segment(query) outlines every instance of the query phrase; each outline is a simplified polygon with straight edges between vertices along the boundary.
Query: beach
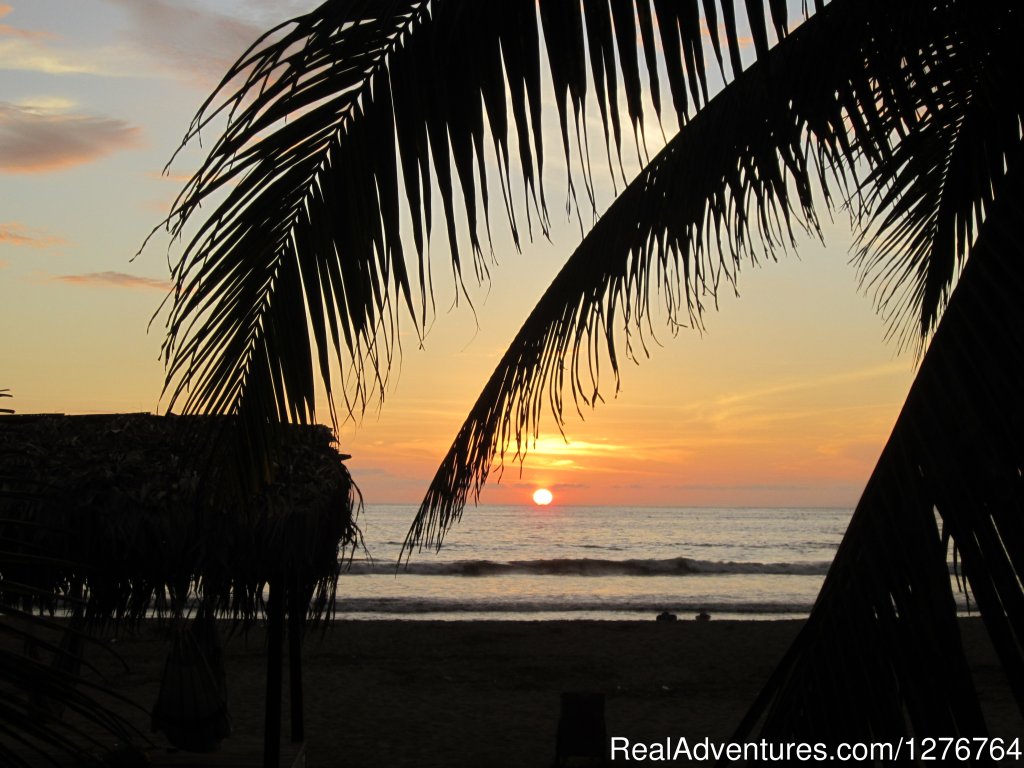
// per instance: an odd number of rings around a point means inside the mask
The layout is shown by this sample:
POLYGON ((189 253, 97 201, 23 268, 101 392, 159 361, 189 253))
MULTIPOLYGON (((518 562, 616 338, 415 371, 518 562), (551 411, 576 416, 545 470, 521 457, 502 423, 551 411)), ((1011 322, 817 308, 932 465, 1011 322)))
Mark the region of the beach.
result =
MULTIPOLYGON (((645 743, 684 736, 692 740, 726 740, 800 627, 801 621, 695 621, 683 616, 678 622, 543 621, 527 622, 340 621, 308 633, 303 647, 307 759, 308 766, 546 766, 553 761, 561 691, 593 691, 605 693, 607 734, 645 743)), ((225 656, 233 734, 219 753, 208 754, 200 764, 261 765, 265 668, 264 633, 258 628, 225 641, 225 656)), ((134 634, 106 638, 128 665, 129 672, 118 668, 94 648, 88 658, 105 672, 109 685, 148 708, 155 698, 167 648, 165 636, 152 625, 134 634)), ((993 736, 1022 736, 1024 726, 978 618, 962 619, 965 644, 993 736)), ((154 765, 170 762, 165 740, 157 733, 150 755, 154 765)), ((286 752, 289 735, 286 669, 282 729, 286 752)), ((140 713, 133 716, 148 733, 148 719, 140 713)))

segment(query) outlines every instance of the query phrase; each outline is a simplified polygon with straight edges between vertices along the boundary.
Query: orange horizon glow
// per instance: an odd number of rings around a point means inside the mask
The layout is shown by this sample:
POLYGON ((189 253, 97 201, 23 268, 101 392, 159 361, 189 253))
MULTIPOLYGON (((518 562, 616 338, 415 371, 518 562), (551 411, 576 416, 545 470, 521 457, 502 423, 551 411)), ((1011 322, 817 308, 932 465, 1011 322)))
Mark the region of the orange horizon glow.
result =
MULTIPOLYGON (((725 376, 721 370, 697 368, 686 380, 671 374, 674 350, 668 349, 629 373, 627 393, 585 415, 585 421, 571 418, 564 434, 547 430, 523 443, 523 464, 514 459, 515 443, 504 457, 504 471, 493 468, 478 500, 479 504, 519 505, 539 488, 557 489, 558 506, 853 507, 891 431, 902 392, 914 371, 904 360, 834 368, 815 376, 800 371, 763 377, 725 376), (690 396, 683 402, 662 383, 671 379, 690 396)), ((412 380, 418 396, 408 409, 391 399, 373 423, 343 431, 339 443, 353 457, 348 464, 368 503, 419 503, 465 414, 465 402, 472 402, 471 381, 449 396, 428 397, 419 372, 406 367, 402 378, 412 380)))

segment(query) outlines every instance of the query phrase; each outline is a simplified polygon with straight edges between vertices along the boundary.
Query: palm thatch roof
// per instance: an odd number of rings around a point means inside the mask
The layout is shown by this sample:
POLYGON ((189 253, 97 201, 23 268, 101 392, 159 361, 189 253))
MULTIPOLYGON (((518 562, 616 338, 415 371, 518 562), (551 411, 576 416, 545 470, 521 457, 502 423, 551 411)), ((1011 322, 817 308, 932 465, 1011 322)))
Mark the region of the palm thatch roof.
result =
POLYGON ((352 518, 358 495, 326 426, 288 426, 270 482, 248 497, 215 493, 201 483, 203 459, 193 447, 225 424, 223 419, 132 414, 109 415, 19 415, 0 418, 0 535, 6 560, 0 580, 0 602, 50 603, 55 596, 72 596, 90 619, 132 621, 153 613, 162 614, 180 612, 190 600, 200 598, 216 612, 249 622, 264 609, 264 586, 286 572, 296 578, 311 600, 312 616, 319 617, 332 605, 342 549, 353 546, 360 536, 352 518))

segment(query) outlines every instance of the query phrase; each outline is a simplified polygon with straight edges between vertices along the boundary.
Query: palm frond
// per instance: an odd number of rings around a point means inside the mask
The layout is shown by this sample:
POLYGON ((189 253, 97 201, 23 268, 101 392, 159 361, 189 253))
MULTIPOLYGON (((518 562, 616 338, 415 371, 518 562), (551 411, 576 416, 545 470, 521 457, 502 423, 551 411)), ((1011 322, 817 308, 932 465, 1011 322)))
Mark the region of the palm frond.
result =
MULTIPOLYGON (((548 408, 561 428, 566 402, 593 404, 600 396, 600 363, 605 358, 617 383, 620 359, 615 335, 624 332, 627 356, 642 351, 656 301, 672 329, 682 323, 699 324, 701 314, 723 285, 734 284, 744 258, 772 257, 790 244, 797 228, 819 234, 814 191, 831 207, 837 195, 851 201, 854 220, 863 230, 865 249, 875 248, 871 270, 905 270, 908 250, 917 254, 921 269, 944 291, 953 275, 937 280, 926 251, 912 237, 921 230, 967 192, 935 183, 932 164, 913 162, 905 145, 931 141, 948 154, 960 151, 956 139, 976 99, 1001 76, 989 49, 1007 45, 1007 3, 993 3, 988 25, 965 23, 972 10, 956 1, 936 3, 835 2, 813 17, 732 83, 697 114, 623 192, 573 254, 531 314, 489 380, 439 468, 407 538, 407 548, 437 543, 471 498, 475 500, 493 465, 514 443, 516 459, 522 457, 548 408), (906 200, 920 187, 926 198, 907 213, 906 200)), ((1005 141, 997 158, 975 179, 969 211, 982 215, 1005 170, 997 164, 1012 151, 1005 141)), ((938 308, 915 293, 907 310, 926 318, 938 308)), ((882 285, 878 301, 885 307, 901 284, 882 285)), ((949 246, 941 236, 946 229, 927 242, 942 255, 949 246)))
POLYGON ((102 685, 83 680, 77 675, 63 671, 57 666, 5 650, 0 653, 0 679, 4 684, 0 689, 0 730, 13 738, 1 746, 5 766, 38 766, 44 759, 48 764, 59 765, 68 757, 75 759, 79 765, 102 765, 98 755, 110 750, 119 742, 145 743, 146 736, 110 704, 116 700, 145 712, 143 708, 102 685), (73 713, 78 721, 55 716, 37 703, 46 700, 51 708, 57 703, 60 709, 73 713))
POLYGON ((1024 495, 1021 479, 1024 457, 1020 413, 1024 327, 1024 258, 1019 238, 1019 223, 1024 215, 1024 169, 1016 167, 991 206, 892 433, 866 487, 807 624, 739 728, 737 737, 748 738, 757 730, 766 739, 786 741, 813 735, 815 741, 891 740, 908 733, 948 737, 984 735, 985 729, 961 646, 947 563, 946 536, 958 547, 962 567, 1020 709, 1024 710, 1024 596, 1019 575, 1024 572, 1024 531, 1020 524, 1024 495))
POLYGON ((1019 703, 1024 709, 1024 592, 1021 588, 1022 457, 1020 411, 1024 271, 1016 229, 1024 210, 1020 100, 1009 90, 1017 79, 1013 48, 1023 32, 1020 11, 1010 2, 949 2, 900 4, 836 2, 814 17, 711 102, 621 196, 570 260, 526 323, 489 382, 442 465, 406 541, 406 549, 439 541, 486 479, 495 455, 513 442, 521 454, 546 407, 560 424, 567 388, 578 405, 598 397, 597 360, 605 353, 616 376, 615 318, 635 340, 649 325, 651 286, 658 286, 669 319, 696 322, 722 282, 733 282, 745 254, 776 251, 795 225, 817 230, 811 188, 815 186, 828 203, 841 191, 861 228, 860 264, 885 313, 913 319, 922 340, 943 316, 899 420, 863 496, 810 619, 736 735, 780 742, 892 741, 901 735, 978 736, 986 731, 959 637, 945 544, 951 540, 1019 703), (961 264, 966 264, 945 313, 943 306, 961 264))
MULTIPOLYGON (((223 119, 228 125, 177 201, 166 223, 174 237, 189 236, 173 272, 175 284, 164 347, 168 406, 201 413, 238 413, 244 416, 241 442, 250 463, 266 466, 267 422, 313 420, 315 379, 325 383, 333 418, 338 390, 348 414, 358 413, 386 387, 388 369, 399 350, 399 320, 406 313, 420 334, 432 313, 433 293, 427 256, 435 188, 439 192, 456 285, 461 285, 465 268, 458 228, 466 229, 477 278, 489 268, 479 234, 481 214, 489 233, 488 155, 495 161, 512 238, 519 244, 523 210, 529 231, 547 228, 542 131, 542 51, 546 56, 568 169, 575 151, 583 161, 583 185, 592 198, 585 125, 587 104, 598 103, 609 151, 620 155, 624 141, 620 98, 635 142, 643 132, 644 70, 656 112, 662 112, 659 67, 664 67, 676 117, 681 121, 708 98, 705 46, 726 74, 716 22, 721 9, 733 75, 743 65, 733 0, 704 1, 705 36, 697 0, 681 3, 658 0, 500 0, 330 0, 312 12, 271 30, 241 57, 197 115, 184 143, 223 119), (402 199, 411 217, 413 248, 402 240, 402 199), (188 226, 207 201, 216 208, 192 233, 188 226), (518 164, 510 158, 512 137, 518 148, 518 164), (340 366, 340 382, 332 373, 332 362, 340 366), (517 186, 526 202, 514 201, 517 186)), ((785 32, 784 3, 770 3, 777 36, 785 32)), ((763 13, 751 20, 757 41, 768 41, 768 22, 763 13)), ((567 195, 575 201, 577 181, 567 173, 567 195)))
POLYGON ((903 346, 916 342, 920 352, 940 317, 955 279, 968 257, 977 231, 1007 174, 1022 162, 1021 124, 1024 102, 1017 90, 1006 86, 1019 76, 1020 66, 1011 40, 1021 27, 1018 12, 1003 3, 983 3, 960 15, 959 23, 970 29, 957 36, 967 65, 947 67, 944 80, 935 80, 936 91, 924 103, 929 118, 918 122, 912 134, 901 138, 890 161, 875 168, 864 184, 871 189, 864 204, 879 213, 863 236, 857 256, 863 283, 875 291, 880 309, 903 346))

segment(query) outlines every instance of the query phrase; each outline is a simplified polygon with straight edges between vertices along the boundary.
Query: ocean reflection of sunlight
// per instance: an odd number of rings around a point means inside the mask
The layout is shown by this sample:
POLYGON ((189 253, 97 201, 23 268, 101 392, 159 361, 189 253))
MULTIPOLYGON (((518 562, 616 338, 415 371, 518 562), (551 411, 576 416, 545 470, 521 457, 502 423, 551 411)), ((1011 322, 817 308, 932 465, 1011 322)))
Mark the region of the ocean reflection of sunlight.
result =
POLYGON ((400 505, 371 505, 360 520, 373 561, 357 556, 338 584, 338 614, 360 618, 453 619, 650 619, 666 609, 684 616, 706 611, 716 618, 737 617, 762 619, 807 616, 852 513, 849 509, 611 507, 582 507, 560 502, 542 508, 529 502, 520 505, 476 507, 449 535, 440 552, 418 552, 395 573, 394 565, 415 507, 400 505))

